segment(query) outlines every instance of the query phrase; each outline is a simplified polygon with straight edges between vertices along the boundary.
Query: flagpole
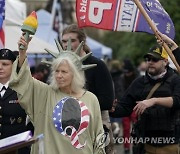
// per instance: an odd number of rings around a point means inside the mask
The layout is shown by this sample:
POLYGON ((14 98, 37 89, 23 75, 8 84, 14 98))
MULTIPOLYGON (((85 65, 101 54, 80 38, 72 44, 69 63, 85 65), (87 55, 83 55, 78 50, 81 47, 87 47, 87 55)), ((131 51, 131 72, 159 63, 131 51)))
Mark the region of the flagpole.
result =
POLYGON ((150 26, 155 35, 158 39, 163 41, 164 43, 163 42, 163 46, 168 54, 172 61, 176 67, 179 73, 180 73, 180 67, 177 62, 173 54, 172 53, 172 52, 166 43, 165 43, 158 34, 158 32, 157 34, 158 30, 147 13, 143 7, 140 2, 140 0, 133 0, 137 6, 144 17, 150 26))
POLYGON ((56 9, 57 5, 56 7, 57 3, 57 0, 53 0, 53 3, 51 11, 51 29, 53 29, 53 24, 55 23, 53 23, 55 15, 56 9))

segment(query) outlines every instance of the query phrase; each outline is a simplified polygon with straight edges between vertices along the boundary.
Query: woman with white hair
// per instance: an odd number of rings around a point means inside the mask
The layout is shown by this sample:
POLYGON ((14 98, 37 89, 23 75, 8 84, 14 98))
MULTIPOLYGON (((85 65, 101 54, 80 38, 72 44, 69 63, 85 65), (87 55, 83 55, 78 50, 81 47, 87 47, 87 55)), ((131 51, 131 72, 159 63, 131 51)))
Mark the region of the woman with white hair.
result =
MULTIPOLYGON (((95 64, 83 65, 82 63, 91 53, 81 57, 78 56, 79 53, 83 44, 81 44, 75 53, 71 51, 71 42, 69 41, 67 50, 65 52, 57 41, 56 42, 59 52, 58 54, 45 49, 55 57, 55 59, 52 63, 45 62, 52 65, 52 69, 50 85, 48 85, 37 80, 32 77, 27 62, 26 53, 29 42, 25 40, 24 36, 21 37, 17 45, 23 45, 25 49, 19 49, 19 56, 14 63, 11 78, 10 87, 17 92, 20 105, 23 107, 33 123, 35 128, 34 135, 44 134, 44 148, 45 154, 71 154, 104 154, 104 141, 102 144, 104 134, 102 124, 99 104, 95 95, 83 88, 85 83, 84 70, 96 66, 95 64)), ((32 154, 38 154, 38 146, 36 142, 32 148, 32 154)))

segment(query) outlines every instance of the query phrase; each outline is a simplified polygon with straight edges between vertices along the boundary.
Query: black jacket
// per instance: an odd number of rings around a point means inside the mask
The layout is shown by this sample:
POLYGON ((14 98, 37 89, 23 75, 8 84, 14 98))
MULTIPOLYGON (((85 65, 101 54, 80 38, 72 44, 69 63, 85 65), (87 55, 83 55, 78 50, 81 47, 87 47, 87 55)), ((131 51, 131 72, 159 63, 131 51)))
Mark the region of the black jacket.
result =
MULTIPOLYGON (((166 74, 162 79, 158 80, 152 80, 146 73, 146 76, 141 76, 134 80, 132 84, 130 86, 126 91, 116 108, 115 112, 114 112, 110 114, 114 117, 120 117, 129 116, 133 110, 136 104, 136 101, 140 101, 144 100, 147 96, 149 92, 156 83, 161 81, 165 82, 168 76, 170 76, 176 72, 170 68, 168 68, 168 70, 166 74), (151 86, 148 91, 147 89, 146 91, 146 84, 149 84, 150 82, 151 86)), ((152 97, 169 97, 169 96, 173 97, 173 107, 168 109, 180 109, 180 77, 177 73, 175 77, 173 80, 169 85, 169 86, 171 93, 170 95, 164 96, 162 92, 160 96, 159 93, 159 92, 163 86, 163 82, 161 85, 154 93, 152 97)))
POLYGON ((158 105, 155 105, 145 110, 145 112, 140 116, 146 118, 146 123, 144 123, 145 127, 144 126, 146 138, 147 137, 160 136, 166 137, 175 136, 173 128, 170 126, 174 125, 174 123, 173 119, 179 117, 175 117, 175 113, 180 109, 180 76, 174 72, 175 71, 170 68, 168 68, 168 70, 166 74, 162 79, 156 80, 151 79, 148 75, 137 78, 130 86, 127 90, 117 106, 114 113, 109 114, 113 117, 120 117, 129 116, 133 110, 134 106, 136 105, 136 101, 141 101, 145 99, 152 88, 157 82, 162 82, 160 86, 154 93, 151 97, 172 97, 173 99, 173 106, 170 108, 158 105))
POLYGON ((179 47, 174 50, 172 52, 175 57, 178 64, 180 65, 180 48, 179 47))
POLYGON ((85 69, 86 83, 86 89, 95 94, 97 97, 99 101, 101 110, 109 110, 112 108, 112 104, 114 99, 114 95, 113 84, 111 76, 109 71, 107 68, 106 64, 101 60, 93 56, 89 56, 83 63, 84 64, 97 64, 97 66, 93 68, 86 70, 85 69))
MULTIPOLYGON (((25 124, 26 120, 26 114, 24 110, 24 109, 21 108, 18 101, 16 92, 9 88, 8 87, 5 93, 1 99, 0 97, 0 139, 1 139, 20 133, 26 131, 27 129, 25 124)), ((28 154, 30 153, 30 149, 28 147, 20 150, 18 154, 28 154)))

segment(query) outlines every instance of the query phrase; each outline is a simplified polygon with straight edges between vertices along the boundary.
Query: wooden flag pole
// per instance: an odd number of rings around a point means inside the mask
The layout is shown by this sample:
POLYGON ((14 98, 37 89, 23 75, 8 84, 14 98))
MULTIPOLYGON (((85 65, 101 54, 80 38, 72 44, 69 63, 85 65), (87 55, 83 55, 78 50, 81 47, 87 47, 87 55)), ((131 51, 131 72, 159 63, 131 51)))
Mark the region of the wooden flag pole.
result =
POLYGON ((178 72, 180 73, 180 67, 177 62, 173 54, 172 53, 172 52, 168 46, 161 38, 158 34, 157 31, 158 31, 156 27, 147 13, 141 4, 140 0, 133 0, 137 6, 144 17, 146 19, 152 30, 158 39, 163 41, 164 42, 163 45, 164 48, 168 54, 172 61, 176 67, 178 72))

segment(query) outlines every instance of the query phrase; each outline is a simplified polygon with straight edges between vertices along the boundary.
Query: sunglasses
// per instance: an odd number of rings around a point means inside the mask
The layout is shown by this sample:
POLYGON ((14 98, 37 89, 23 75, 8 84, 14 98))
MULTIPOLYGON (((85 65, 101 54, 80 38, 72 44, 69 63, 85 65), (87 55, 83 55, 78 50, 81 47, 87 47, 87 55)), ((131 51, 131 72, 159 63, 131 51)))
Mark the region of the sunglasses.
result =
POLYGON ((153 57, 147 57, 145 60, 145 61, 150 62, 150 61, 155 62, 157 62, 161 60, 162 59, 160 59, 153 57))

